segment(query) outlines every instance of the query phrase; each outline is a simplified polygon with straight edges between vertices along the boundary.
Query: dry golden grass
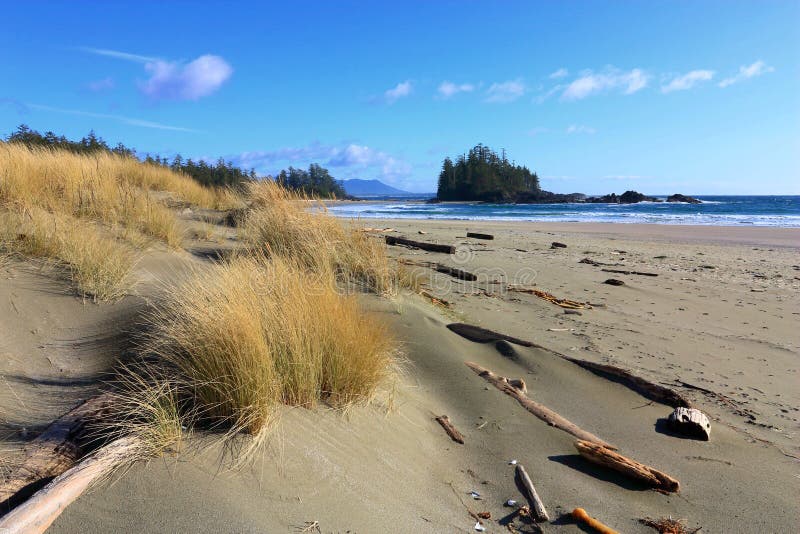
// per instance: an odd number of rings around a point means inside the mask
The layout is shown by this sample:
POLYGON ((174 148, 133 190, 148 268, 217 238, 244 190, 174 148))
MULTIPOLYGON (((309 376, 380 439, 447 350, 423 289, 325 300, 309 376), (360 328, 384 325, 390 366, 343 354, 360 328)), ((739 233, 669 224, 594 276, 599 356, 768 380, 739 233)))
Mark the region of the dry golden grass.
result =
POLYGON ((293 262, 277 257, 268 259, 240 256, 197 273, 179 287, 169 292, 146 321, 151 329, 142 347, 147 353, 156 355, 171 368, 175 369, 185 391, 191 391, 193 404, 203 418, 237 432, 263 435, 279 403, 311 407, 322 401, 338 408, 370 400, 382 383, 392 375, 394 361, 394 343, 385 325, 375 317, 363 313, 354 297, 340 296, 329 277, 315 275, 293 262))
POLYGON ((122 296, 131 286, 131 271, 136 261, 136 256, 130 248, 93 223, 79 220, 66 215, 52 214, 38 208, 21 211, 0 211, 0 252, 50 259, 66 268, 75 286, 84 297, 105 301, 114 300, 122 296))
POLYGON ((273 256, 289 258, 304 267, 318 273, 333 273, 339 281, 357 284, 380 294, 392 294, 404 287, 415 288, 415 281, 398 265, 387 257, 384 243, 366 234, 348 226, 327 212, 324 205, 299 194, 290 191, 272 181, 265 180, 249 184, 249 196, 252 202, 252 209, 245 214, 241 226, 241 235, 249 248, 273 256))
POLYGON ((233 190, 205 188, 189 177, 160 166, 142 163, 137 160, 106 153, 79 155, 63 151, 44 148, 30 148, 20 145, 0 142, 0 205, 17 208, 39 207, 49 212, 99 221, 111 225, 120 225, 159 239, 174 247, 180 246, 183 231, 174 213, 152 193, 159 192, 161 197, 173 196, 180 200, 202 207, 223 208, 240 206, 241 201, 233 190))

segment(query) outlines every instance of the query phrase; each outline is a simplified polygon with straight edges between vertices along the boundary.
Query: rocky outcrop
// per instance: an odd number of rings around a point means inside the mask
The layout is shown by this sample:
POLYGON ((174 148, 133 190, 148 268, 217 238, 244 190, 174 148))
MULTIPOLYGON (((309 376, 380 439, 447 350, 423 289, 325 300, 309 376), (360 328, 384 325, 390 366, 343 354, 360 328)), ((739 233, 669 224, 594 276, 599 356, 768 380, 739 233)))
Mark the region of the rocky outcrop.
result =
POLYGON ((676 203, 683 202, 681 203, 700 204, 703 202, 693 197, 680 194, 674 194, 667 197, 667 202, 676 203))
POLYGON ((607 203, 628 204, 632 204, 646 201, 649 202, 661 202, 661 200, 654 197, 647 196, 641 193, 634 191, 627 191, 619 196, 614 193, 600 197, 591 197, 585 200, 586 202, 593 203, 607 203))

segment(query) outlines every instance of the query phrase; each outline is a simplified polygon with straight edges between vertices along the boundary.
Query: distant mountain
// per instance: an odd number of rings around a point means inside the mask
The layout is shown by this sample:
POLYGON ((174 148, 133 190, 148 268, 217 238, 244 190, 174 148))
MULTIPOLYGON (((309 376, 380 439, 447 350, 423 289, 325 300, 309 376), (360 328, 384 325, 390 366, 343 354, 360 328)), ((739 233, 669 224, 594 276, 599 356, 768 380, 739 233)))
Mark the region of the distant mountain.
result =
POLYGON ((410 195, 410 193, 393 187, 383 183, 378 180, 351 179, 349 180, 343 180, 342 184, 347 194, 357 197, 364 196, 404 195, 410 195))

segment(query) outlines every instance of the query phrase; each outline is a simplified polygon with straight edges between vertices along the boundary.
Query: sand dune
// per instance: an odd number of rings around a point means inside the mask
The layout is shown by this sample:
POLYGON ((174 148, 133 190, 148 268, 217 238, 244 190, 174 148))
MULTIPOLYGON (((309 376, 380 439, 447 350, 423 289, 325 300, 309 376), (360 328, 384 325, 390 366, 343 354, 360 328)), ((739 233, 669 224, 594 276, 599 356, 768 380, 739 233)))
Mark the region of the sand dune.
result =
MULTIPOLYGON (((317 523, 321 532, 474 532, 470 512, 491 512, 486 531, 503 532, 513 509, 502 506, 508 498, 525 502, 514 479, 513 459, 525 465, 554 521, 545 530, 581 532, 567 514, 578 505, 620 532, 651 532, 638 518, 672 516, 706 532, 788 532, 798 530, 797 426, 798 296, 796 233, 738 235, 713 229, 705 237, 695 230, 631 228, 493 223, 469 226, 496 234, 495 241, 466 240, 464 223, 371 220, 367 226, 393 226, 409 237, 459 245, 459 253, 451 257, 392 246, 392 253, 408 259, 441 262, 480 274, 476 284, 426 270, 431 292, 454 304, 446 311, 412 295, 392 301, 364 295, 364 306, 387 319, 402 343, 409 362, 390 401, 344 413, 285 407, 264 455, 239 472, 220 469, 220 448, 138 464, 113 484, 97 487, 68 508, 52 527, 51 532, 145 531, 150 532, 298 532, 317 523), (463 362, 471 360, 504 376, 525 379, 530 397, 620 448, 620 452, 669 473, 681 482, 681 493, 665 496, 579 458, 570 435, 543 422, 470 370, 463 362), (663 420, 672 410, 562 359, 556 353, 624 366, 651 380, 672 385, 712 417, 712 440, 706 443, 676 436, 664 429, 663 420), (515 357, 504 356, 493 345, 470 342, 445 328, 456 320, 477 324, 547 347, 514 347, 515 357), (573 316, 537 296, 504 290, 508 282, 535 286, 561 297, 602 305, 573 316), (658 277, 612 274, 578 261, 584 257, 657 273, 658 277), (463 446, 452 441, 433 418, 446 413, 466 438, 463 446), (612 276, 626 281, 620 288, 601 284, 612 276), (567 249, 549 249, 551 240, 566 243, 567 249), (709 391, 680 387, 680 381, 709 391)), ((218 244, 192 241, 188 253, 150 252, 138 269, 142 280, 137 294, 112 305, 84 305, 50 277, 18 264, 5 265, 0 287, 4 334, 0 352, 17 356, 2 361, 5 386, 0 401, 9 436, 3 448, 20 444, 20 427, 44 423, 69 407, 73 398, 88 395, 98 374, 110 368, 109 352, 125 342, 117 340, 164 273, 179 273, 183 266, 205 261, 218 244), (67 377, 88 380, 86 385, 66 385, 47 359, 55 353, 67 377), (56 400, 43 407, 29 403, 47 396, 56 400)), ((514 519, 522 533, 533 527, 514 519)))

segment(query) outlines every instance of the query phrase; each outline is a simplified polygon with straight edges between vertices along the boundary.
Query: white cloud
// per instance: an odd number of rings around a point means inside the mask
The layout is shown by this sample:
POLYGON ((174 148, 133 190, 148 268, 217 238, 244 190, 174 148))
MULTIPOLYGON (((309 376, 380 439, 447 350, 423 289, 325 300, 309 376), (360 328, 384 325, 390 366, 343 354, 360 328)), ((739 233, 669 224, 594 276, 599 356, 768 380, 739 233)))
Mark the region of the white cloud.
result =
POLYGON ((154 100, 197 100, 215 92, 233 75, 233 68, 222 57, 209 54, 203 55, 189 62, 171 61, 153 57, 112 50, 82 47, 81 50, 94 54, 143 64, 149 78, 139 84, 139 88, 142 93, 154 100))
POLYGON ((512 80, 500 83, 494 83, 486 90, 486 102, 497 103, 504 103, 511 102, 519 98, 525 93, 526 89, 525 85, 519 80, 512 80))
POLYGON ((387 183, 401 184, 412 174, 412 166, 404 160, 368 146, 351 143, 343 145, 327 145, 319 143, 313 143, 303 147, 286 147, 273 150, 248 152, 240 154, 232 158, 237 164, 247 168, 255 168, 261 172, 273 174, 290 165, 304 167, 313 162, 332 169, 332 174, 341 179, 352 178, 375 177, 387 183))
POLYGON ((596 133, 596 129, 585 125, 571 125, 566 128, 566 133, 569 134, 579 133, 592 134, 596 133))
POLYGON ((444 99, 448 99, 457 94, 463 92, 471 92, 475 90, 475 86, 469 83, 457 84, 448 81, 444 81, 439 85, 438 90, 439 95, 444 99))
POLYGON ((553 79, 559 79, 565 77, 569 74, 568 70, 565 68, 560 68, 549 75, 548 78, 553 79))
POLYGON ((115 88, 115 82, 111 77, 107 77, 99 80, 92 81, 86 84, 86 88, 93 92, 100 92, 109 90, 115 88))
POLYGON ((750 65, 745 65, 740 67, 738 72, 735 76, 724 79, 718 84, 719 87, 724 88, 744 80, 762 75, 774 71, 774 67, 768 66, 763 60, 759 60, 750 65))
POLYGON ((562 100, 577 100, 585 98, 593 94, 613 90, 619 90, 626 95, 632 94, 646 87, 649 81, 649 77, 645 72, 637 68, 626 72, 612 67, 610 67, 603 72, 597 74, 592 71, 584 71, 581 76, 567 85, 562 94, 562 100))
POLYGON ((113 120, 129 125, 155 129, 189 132, 197 132, 197 130, 181 127, 167 125, 160 123, 117 115, 96 113, 92 112, 70 109, 66 109, 36 104, 25 104, 28 108, 71 115, 113 120))
POLYGON ((398 99, 406 97, 410 95, 413 89, 412 82, 408 80, 397 84, 395 87, 385 91, 384 94, 385 101, 389 104, 395 103, 398 99))
POLYGON ((674 77, 670 82, 665 85, 662 85, 661 89, 662 93, 666 93, 691 89, 693 87, 697 84, 702 82, 711 80, 715 74, 715 72, 711 70, 693 70, 685 74, 674 77))
POLYGON ((159 60, 145 64, 145 69, 150 75, 149 79, 140 84, 140 91, 154 100, 197 100, 213 93, 219 89, 223 83, 229 79, 233 72, 232 68, 223 58, 213 55, 204 55, 186 64, 159 60))

